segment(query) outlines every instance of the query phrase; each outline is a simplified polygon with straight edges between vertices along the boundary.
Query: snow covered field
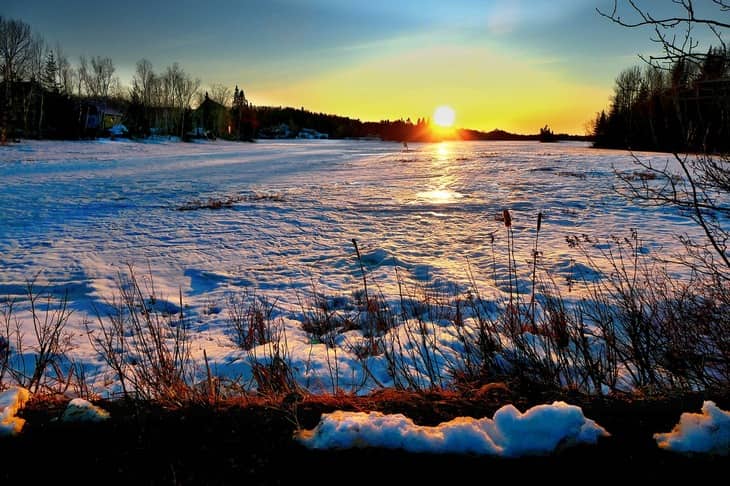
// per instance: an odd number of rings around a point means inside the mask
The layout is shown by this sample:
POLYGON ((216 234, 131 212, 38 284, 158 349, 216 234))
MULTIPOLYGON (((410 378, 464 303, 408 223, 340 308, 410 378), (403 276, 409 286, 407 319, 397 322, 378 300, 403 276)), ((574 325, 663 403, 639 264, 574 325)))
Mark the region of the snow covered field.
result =
MULTIPOLYGON (((500 218, 506 208, 513 218, 516 260, 523 286, 528 284, 538 211, 544 215, 539 240, 540 268, 552 275, 568 299, 578 291, 566 282, 592 276, 581 253, 566 242, 566 236, 585 234, 602 243, 612 236, 628 237, 634 227, 645 251, 669 254, 681 249, 675 235, 698 232, 688 219, 671 210, 635 206, 613 193, 614 169, 629 174, 637 170, 628 152, 591 149, 587 143, 483 142, 412 144, 409 151, 394 143, 363 141, 265 141, 247 144, 218 141, 199 143, 104 141, 79 142, 28 141, 0 148, 0 296, 24 299, 27 281, 36 277, 36 287, 60 295, 67 291, 72 315, 67 330, 72 331, 72 358, 86 365, 89 378, 104 390, 105 367, 90 345, 84 321, 94 322, 116 292, 117 278, 130 264, 146 286, 153 282, 156 297, 176 307, 180 293, 193 330, 193 355, 200 360, 204 349, 216 374, 245 377, 251 373, 247 355, 232 342, 227 303, 231 296, 252 291, 271 300, 286 325, 288 353, 298 379, 311 390, 332 389, 332 359, 336 360, 339 387, 363 391, 372 386, 347 344, 357 337, 340 335, 336 355, 301 330, 302 305, 313 291, 323 294, 334 307, 352 309, 363 280, 352 240, 357 240, 371 288, 395 299, 398 295, 397 274, 407 286, 430 283, 445 292, 468 285, 470 272, 484 296, 502 296, 507 289, 507 232, 500 218)), ((368 367, 381 384, 389 385, 386 363, 372 356, 368 367)), ((636 154, 661 164, 670 159, 666 154, 636 154)), ((27 312, 17 311, 25 330, 31 325, 27 312)), ((447 331, 441 343, 450 343, 447 331)))

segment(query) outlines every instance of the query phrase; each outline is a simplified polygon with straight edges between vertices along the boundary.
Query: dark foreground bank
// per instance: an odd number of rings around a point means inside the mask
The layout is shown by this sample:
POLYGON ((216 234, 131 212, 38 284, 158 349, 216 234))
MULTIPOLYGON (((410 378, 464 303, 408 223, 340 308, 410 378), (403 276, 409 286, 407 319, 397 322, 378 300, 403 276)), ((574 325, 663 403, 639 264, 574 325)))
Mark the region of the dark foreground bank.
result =
POLYGON ((576 396, 546 396, 521 399, 500 388, 484 394, 464 395, 384 392, 367 397, 287 397, 279 401, 247 401, 211 406, 195 405, 171 408, 158 405, 117 401, 104 403, 112 418, 103 423, 69 424, 58 421, 64 402, 31 403, 20 415, 28 421, 21 435, 0 439, 0 484, 156 484, 371 484, 375 486, 382 484, 493 484, 525 479, 573 484, 637 481, 698 484, 702 480, 725 481, 730 470, 729 456, 686 456, 658 449, 652 434, 671 430, 682 412, 698 412, 705 398, 713 400, 723 409, 730 407, 730 393, 698 394, 659 398, 588 398, 576 396), (489 417, 502 405, 513 402, 521 411, 540 403, 550 403, 557 398, 582 407, 586 416, 597 421, 612 434, 595 445, 567 448, 549 456, 509 459, 472 455, 416 454, 384 449, 308 450, 292 438, 298 427, 312 429, 323 413, 337 409, 402 413, 424 425, 433 425, 458 416, 489 417))

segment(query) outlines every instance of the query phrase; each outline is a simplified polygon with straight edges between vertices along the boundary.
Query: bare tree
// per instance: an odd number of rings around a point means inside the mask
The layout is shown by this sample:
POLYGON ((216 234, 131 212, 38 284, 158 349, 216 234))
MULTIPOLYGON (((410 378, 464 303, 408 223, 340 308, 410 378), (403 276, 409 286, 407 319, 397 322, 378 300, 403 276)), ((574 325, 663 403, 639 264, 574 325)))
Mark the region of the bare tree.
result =
POLYGON ((36 81, 40 81, 41 79, 44 66, 45 55, 48 49, 45 41, 40 34, 33 34, 29 50, 29 54, 26 72, 27 77, 36 81))
POLYGON ((125 90, 119 77, 120 76, 113 76, 110 82, 108 95, 110 99, 121 100, 128 100, 128 90, 125 90))
POLYGON ((75 72, 59 43, 56 43, 54 53, 58 71, 58 81, 60 92, 66 95, 72 95, 75 81, 75 72))
POLYGON ((113 84, 114 79, 113 76, 115 69, 112 61, 109 57, 103 58, 98 56, 91 59, 91 62, 93 77, 98 95, 103 98, 109 97, 113 84))
POLYGON ((17 81, 22 78, 26 71, 30 55, 30 50, 33 40, 30 26, 22 21, 9 19, 7 20, 0 17, 0 58, 2 69, 3 80, 9 82, 17 81))
POLYGON ((79 74, 87 96, 94 98, 107 99, 109 96, 113 81, 113 76, 115 69, 111 58, 98 56, 91 58, 90 64, 83 55, 80 62, 79 74))
POLYGON ((168 67, 163 78, 164 88, 171 102, 170 104, 177 113, 180 121, 179 131, 181 139, 184 135, 185 115, 200 86, 200 79, 194 79, 181 68, 177 62, 168 67))
POLYGON ((130 108, 128 112, 128 120, 132 123, 136 124, 135 130, 142 130, 146 132, 152 127, 153 104, 155 88, 158 79, 154 72, 152 64, 148 59, 142 59, 137 62, 135 71, 129 91, 129 95, 133 105, 139 107, 135 109, 130 108))
MULTIPOLYGON (((618 174, 623 182, 620 190, 630 198, 645 203, 678 208, 697 223, 706 237, 704 241, 696 241, 685 235, 681 237, 690 258, 683 261, 695 270, 708 276, 722 288, 726 289, 730 276, 730 154, 706 152, 694 155, 674 153, 672 160, 659 167, 634 156, 635 163, 640 166, 643 176, 639 178, 618 174)), ((726 0, 712 0, 703 6, 714 9, 712 16, 699 16, 693 0, 673 0, 671 5, 674 11, 665 16, 657 16, 634 0, 614 1, 611 11, 598 10, 599 14, 624 27, 631 28, 649 28, 653 30, 652 41, 661 45, 662 54, 640 57, 656 69, 670 69, 675 84, 678 76, 685 76, 693 70, 701 70, 713 52, 697 40, 699 31, 709 32, 726 59, 728 50, 724 40, 730 25, 730 3, 726 0)), ((730 101, 726 93, 717 95, 713 99, 727 117, 730 112, 730 101)), ((725 70, 720 79, 724 86, 730 86, 730 72, 725 70)), ((663 82, 658 77, 652 82, 663 82)))
POLYGON ((87 88, 91 75, 87 59, 84 55, 79 58, 78 77, 79 84, 78 87, 78 93, 80 97, 83 89, 85 94, 89 96, 90 94, 87 88))
POLYGON ((629 111, 637 99, 642 87, 643 80, 640 68, 637 66, 623 70, 616 79, 615 83, 616 85, 614 98, 613 102, 616 109, 624 111, 629 111))
POLYGON ((149 87, 150 95, 150 100, 151 106, 155 109, 153 110, 154 118, 154 124, 156 128, 162 128, 163 122, 165 118, 162 109, 165 106, 164 103, 165 98, 163 76, 159 75, 155 75, 151 78, 151 82, 149 87))
POLYGON ((138 97, 143 106, 146 108, 152 106, 153 94, 156 77, 154 72, 152 63, 146 59, 140 59, 136 65, 136 71, 133 77, 132 86, 132 90, 138 97))
MULTIPOLYGON (((703 3, 714 9, 711 17, 698 15, 694 0, 671 0, 671 11, 665 15, 659 16, 642 6, 638 0, 614 0, 611 10, 596 9, 599 14, 624 27, 631 28, 650 28, 653 32, 651 40, 661 47, 662 53, 648 56, 640 55, 641 59, 652 65, 659 67, 671 67, 679 60, 687 60, 698 65, 704 60, 707 51, 701 47, 698 37, 708 33, 714 38, 716 43, 725 49, 727 47, 722 32, 730 28, 730 20, 728 16, 730 9, 730 0, 712 0, 703 3)), ((656 3, 651 2, 652 7, 656 7, 656 3)))
POLYGON ((18 20, 0 18, 0 69, 5 87, 2 126, 0 137, 0 142, 5 145, 10 127, 10 114, 12 109, 13 89, 13 84, 23 77, 28 63, 32 41, 30 25, 18 20))
POLYGON ((231 106, 232 96, 232 92, 230 88, 224 85, 215 83, 210 86, 210 93, 209 95, 210 99, 224 106, 229 107, 231 106))
POLYGON ((677 208, 699 225, 706 237, 706 241, 697 241, 684 234, 680 237, 689 253, 690 260, 683 260, 694 269, 711 277, 718 278, 726 284, 730 279, 730 208, 728 202, 730 195, 730 160, 726 154, 716 155, 701 154, 696 156, 674 153, 674 162, 658 166, 634 156, 634 161, 641 169, 639 178, 632 174, 616 173, 623 183, 619 190, 625 195, 634 200, 659 206, 667 206, 677 208))
POLYGON ((47 50, 45 40, 38 34, 32 34, 30 42, 28 46, 24 71, 23 76, 31 81, 29 88, 23 92, 22 101, 22 124, 24 133, 27 134, 37 128, 39 136, 43 115, 43 89, 38 89, 42 82, 45 54, 47 50), (38 111, 36 101, 40 97, 40 108, 38 111), (34 124, 37 120, 37 126, 34 124))
POLYGON ((175 87, 178 82, 181 70, 178 64, 174 63, 172 66, 168 66, 163 74, 161 74, 160 84, 158 89, 158 93, 163 116, 162 123, 167 134, 174 133, 173 120, 175 120, 178 109, 176 102, 175 91, 175 87))
POLYGON ((651 93, 661 93, 668 85, 667 77, 664 71, 651 65, 646 65, 644 71, 644 79, 647 85, 648 91, 651 93))
POLYGON ((185 73, 178 87, 177 94, 181 104, 181 121, 180 134, 181 138, 184 136, 185 118, 186 111, 190 108, 190 104, 198 91, 200 86, 200 79, 194 79, 185 73))

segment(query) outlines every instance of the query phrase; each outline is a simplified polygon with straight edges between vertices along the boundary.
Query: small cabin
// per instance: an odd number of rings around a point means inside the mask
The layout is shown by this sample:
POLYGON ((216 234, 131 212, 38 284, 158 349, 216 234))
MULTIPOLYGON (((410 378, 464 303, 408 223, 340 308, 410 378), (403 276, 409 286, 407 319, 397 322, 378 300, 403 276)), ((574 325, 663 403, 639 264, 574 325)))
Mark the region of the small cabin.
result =
POLYGON ((89 129, 108 130, 117 125, 121 124, 124 116, 123 112, 107 105, 103 102, 87 101, 82 107, 82 114, 84 121, 84 128, 89 129))

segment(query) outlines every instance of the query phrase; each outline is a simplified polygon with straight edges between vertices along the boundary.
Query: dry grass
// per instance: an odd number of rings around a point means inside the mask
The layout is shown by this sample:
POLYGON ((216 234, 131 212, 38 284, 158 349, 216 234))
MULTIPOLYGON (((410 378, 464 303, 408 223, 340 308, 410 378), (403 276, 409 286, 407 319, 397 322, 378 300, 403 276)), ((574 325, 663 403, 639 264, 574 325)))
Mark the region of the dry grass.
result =
POLYGON ((240 202, 271 201, 280 202, 284 201, 284 197, 278 193, 269 193, 256 192, 247 194, 232 195, 221 197, 210 197, 206 199, 194 199, 177 207, 177 211, 188 211, 208 209, 214 210, 233 207, 236 204, 240 202))
MULTIPOLYGON (((447 292, 428 285, 408 288, 397 273, 399 295, 385 296, 364 265, 357 243, 353 242, 363 287, 341 303, 314 290, 301 304, 301 322, 314 343, 325 343, 333 395, 340 395, 341 375, 335 342, 341 333, 359 329, 362 339, 350 342, 348 350, 361 360, 364 376, 374 380, 377 373, 367 368, 373 356, 385 361, 393 389, 425 393, 479 390, 485 383, 504 382, 518 396, 539 392, 577 392, 597 396, 628 391, 646 395, 719 390, 730 385, 730 289, 722 282, 697 273, 688 282, 671 279, 658 262, 642 252, 637 233, 600 245, 588 238, 571 238, 600 279, 572 282, 583 287, 586 297, 569 307, 562 297, 558 286, 544 269, 537 230, 534 241, 528 289, 518 285, 518 262, 514 255, 514 227, 508 209, 501 213, 507 236, 507 292, 503 298, 490 299, 480 295, 475 277, 467 290, 447 292), (447 327, 457 340, 452 349, 443 348, 440 336, 447 327)), ((123 397, 181 404, 196 400, 209 404, 254 391, 271 398, 307 396, 292 370, 285 326, 275 302, 251 292, 229 299, 228 314, 232 339, 246 354, 251 373, 249 382, 214 375, 206 355, 202 363, 191 359, 189 325, 181 295, 178 306, 167 307, 155 291, 151 273, 142 284, 131 267, 126 275, 120 275, 117 295, 95 323, 86 323, 92 344, 114 374, 123 397)), ((4 303, 0 333, 0 388, 16 383, 38 392, 59 393, 70 391, 82 396, 94 396, 85 379, 83 367, 68 360, 64 328, 70 316, 63 301, 47 301, 44 308, 34 305, 41 297, 29 287, 29 300, 38 346, 28 346, 23 339, 13 300, 4 303)))

